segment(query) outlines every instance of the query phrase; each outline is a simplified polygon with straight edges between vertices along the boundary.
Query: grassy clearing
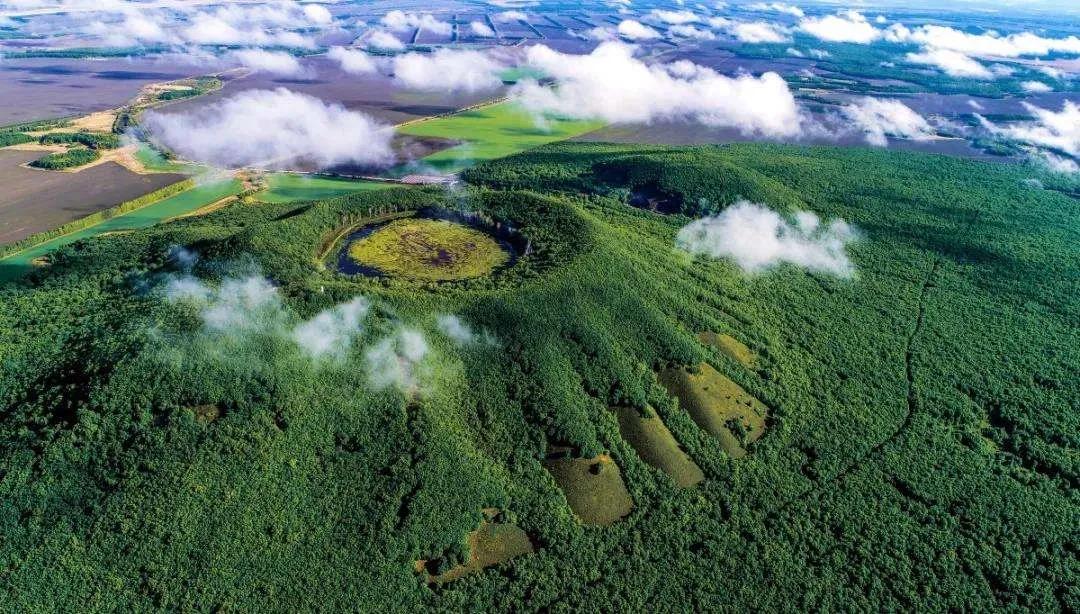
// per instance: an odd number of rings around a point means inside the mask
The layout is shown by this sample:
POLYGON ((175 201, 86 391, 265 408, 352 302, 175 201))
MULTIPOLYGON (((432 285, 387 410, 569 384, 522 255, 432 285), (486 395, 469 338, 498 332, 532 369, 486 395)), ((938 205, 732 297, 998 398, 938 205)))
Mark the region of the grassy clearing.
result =
POLYGON ((681 487, 689 487, 695 485, 705 478, 701 469, 682 449, 677 441, 661 419, 654 413, 649 417, 645 417, 636 409, 624 406, 612 408, 618 418, 620 434, 635 450, 645 462, 665 472, 681 487))
POLYGON ((488 274, 509 260, 509 254, 495 239, 483 232, 451 221, 409 218, 390 222, 370 235, 355 242, 349 248, 349 256, 358 264, 377 269, 388 276, 427 281, 445 281, 475 278, 488 274))
MULTIPOLYGON (((527 534, 514 524, 484 521, 479 528, 469 533, 467 540, 469 551, 469 558, 465 563, 457 565, 442 574, 428 576, 427 581, 438 584, 449 582, 498 564, 504 563, 515 557, 531 553, 535 550, 527 534)), ((420 561, 418 567, 423 568, 424 561, 420 561)))
POLYGON ((703 362, 694 373, 685 368, 671 368, 661 373, 659 380, 670 394, 678 399, 681 407, 688 411, 695 422, 703 429, 719 440, 722 447, 730 456, 738 458, 746 455, 746 447, 764 434, 767 407, 733 381, 703 362))
POLYGON ((118 231, 148 227, 168 219, 175 218, 242 191, 241 182, 232 179, 199 186, 126 213, 113 217, 95 225, 84 228, 72 233, 59 236, 16 253, 0 260, 0 281, 8 281, 29 272, 34 266, 34 262, 60 247, 80 240, 118 231))
POLYGON ((197 166, 190 164, 181 163, 168 159, 159 151, 145 143, 140 143, 134 155, 136 159, 148 172, 194 173, 199 170, 197 166))
POLYGON ((415 136, 457 139, 466 138, 468 142, 424 157, 421 162, 437 173, 455 173, 480 162, 505 157, 552 142, 566 139, 595 130, 603 126, 602 122, 571 120, 548 120, 545 125, 538 125, 535 117, 515 103, 503 102, 448 116, 406 125, 399 128, 399 132, 415 136))
POLYGON ((698 332, 698 339, 702 344, 715 348, 725 355, 749 368, 755 367, 756 362, 756 356, 752 350, 742 342, 727 334, 720 334, 709 331, 698 332))
POLYGON ((268 188, 254 195, 257 201, 269 203, 281 203, 314 200, 321 200, 359 192, 400 187, 401 185, 370 181, 362 181, 289 173, 273 173, 267 177, 268 188))
POLYGON ((564 494, 569 505, 577 517, 586 524, 609 525, 629 514, 633 507, 633 501, 623 481, 618 465, 609 456, 601 455, 591 459, 578 459, 564 458, 547 460, 544 464, 564 494))

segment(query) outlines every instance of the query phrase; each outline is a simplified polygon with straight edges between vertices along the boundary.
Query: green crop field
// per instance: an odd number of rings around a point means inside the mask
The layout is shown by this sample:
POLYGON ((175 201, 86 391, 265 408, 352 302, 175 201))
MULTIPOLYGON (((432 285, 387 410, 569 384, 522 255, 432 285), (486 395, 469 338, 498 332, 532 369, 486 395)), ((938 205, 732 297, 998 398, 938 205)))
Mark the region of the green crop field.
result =
POLYGON ((515 103, 503 102, 443 117, 420 121, 402 126, 397 130, 403 134, 454 139, 467 139, 466 143, 426 156, 420 161, 438 173, 455 173, 481 162, 516 154, 552 142, 566 139, 595 130, 603 126, 602 122, 590 121, 551 119, 539 126, 536 118, 515 103))
POLYGON ((145 143, 140 143, 135 153, 135 157, 148 171, 155 172, 186 173, 195 173, 200 170, 197 166, 189 163, 183 163, 174 161, 166 158, 162 153, 145 143))
POLYGON ((241 204, 152 226, 178 212, 156 213, 124 235, 95 232, 57 247, 50 266, 0 286, 0 602, 10 611, 203 611, 1075 611, 1080 610, 1077 549, 1080 369, 1080 207, 1037 168, 884 150, 742 144, 688 148, 557 143, 467 169, 461 186, 363 191, 317 202, 241 204), (322 258, 327 245, 363 224, 439 209, 471 215, 529 242, 518 258, 490 274, 450 281, 341 275, 322 258), (844 267, 822 268, 806 257, 755 270, 730 252, 689 251, 686 229, 744 210, 743 198, 823 233, 845 221, 844 267))
POLYGON ((320 200, 358 192, 398 187, 400 185, 373 181, 361 181, 320 176, 316 176, 293 173, 273 173, 268 176, 267 189, 256 194, 255 198, 261 202, 276 203, 315 200, 320 200))

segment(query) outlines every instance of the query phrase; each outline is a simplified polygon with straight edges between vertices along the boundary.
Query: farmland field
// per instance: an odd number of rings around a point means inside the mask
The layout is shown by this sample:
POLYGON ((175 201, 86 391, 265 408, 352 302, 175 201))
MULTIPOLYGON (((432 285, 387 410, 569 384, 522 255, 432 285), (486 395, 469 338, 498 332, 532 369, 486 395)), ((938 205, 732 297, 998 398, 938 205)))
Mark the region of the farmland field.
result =
POLYGON ((183 180, 184 176, 172 173, 139 175, 111 162, 75 173, 60 173, 26 168, 21 165, 43 156, 41 151, 0 150, 0 181, 4 197, 0 205, 0 244, 10 243, 38 233, 183 180))
POLYGON ((0 281, 15 279, 33 269, 35 260, 48 255, 52 251, 71 243, 103 234, 149 227, 168 219, 189 213, 223 198, 241 192, 241 185, 237 180, 217 181, 201 185, 127 213, 114 217, 93 226, 43 242, 0 259, 0 281))
POLYGON ((440 151, 423 158, 418 162, 418 172, 455 173, 481 162, 511 155, 548 143, 583 134, 602 127, 603 122, 553 119, 542 125, 538 124, 537 119, 514 103, 501 102, 443 117, 419 121, 401 126, 399 132, 413 135, 468 140, 463 144, 440 151))
POLYGON ((341 179, 332 177, 291 173, 270 173, 267 179, 267 189, 254 195, 256 199, 262 202, 276 203, 326 199, 357 192, 400 187, 396 184, 371 181, 341 179))

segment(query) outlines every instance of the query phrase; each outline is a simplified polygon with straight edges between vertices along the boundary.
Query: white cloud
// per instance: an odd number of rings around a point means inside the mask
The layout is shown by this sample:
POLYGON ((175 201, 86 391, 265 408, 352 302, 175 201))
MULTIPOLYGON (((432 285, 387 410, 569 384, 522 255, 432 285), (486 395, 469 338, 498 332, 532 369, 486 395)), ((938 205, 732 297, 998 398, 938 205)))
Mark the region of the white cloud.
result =
POLYGON ((1056 173, 1069 175, 1076 174, 1080 174, 1080 164, 1073 160, 1059 156, 1050 152, 1040 151, 1035 154, 1035 159, 1046 167, 1050 171, 1056 173))
POLYGON ((603 41, 614 40, 619 36, 614 28, 598 26, 585 31, 584 36, 589 39, 603 41))
POLYGON ((313 24, 324 25, 331 23, 333 19, 332 15, 327 7, 317 4, 306 4, 303 8, 304 15, 308 18, 309 22, 313 24))
POLYGON ((426 371, 424 361, 429 354, 429 346, 422 333, 414 329, 403 327, 393 334, 381 340, 365 352, 365 361, 369 383, 376 389, 394 388, 409 393, 416 391, 426 371))
POLYGON ((380 164, 392 161, 393 155, 390 145, 392 129, 361 113, 349 111, 339 105, 325 103, 313 97, 280 88, 274 90, 249 90, 198 111, 179 114, 147 113, 144 122, 154 140, 185 158, 221 167, 231 168, 244 167, 287 168, 298 163, 313 164, 321 168, 347 163, 380 164))
POLYGON ((768 3, 760 2, 746 6, 750 10, 764 12, 777 12, 790 15, 796 17, 801 18, 805 16, 804 11, 798 7, 788 4, 777 2, 768 3))
POLYGON ((501 23, 514 21, 527 20, 529 15, 521 11, 512 10, 510 11, 505 11, 498 13, 494 16, 494 20, 501 23))
POLYGON ((226 56, 226 60, 239 64, 254 71, 267 73, 279 76, 297 76, 303 74, 304 70, 297 58, 287 52, 277 51, 268 51, 260 49, 245 49, 231 52, 226 56))
POLYGON ((698 16, 688 10, 675 11, 659 9, 654 9, 649 13, 649 17, 666 24, 677 25, 691 23, 695 22, 699 20, 698 16))
POLYGON ((394 79, 409 88, 426 91, 470 92, 470 93, 493 90, 501 86, 502 82, 498 75, 505 67, 485 52, 469 50, 439 49, 432 53, 411 53, 395 57, 393 63, 394 79))
POLYGON ((206 45, 284 46, 309 48, 315 45, 311 39, 292 30, 307 28, 322 28, 331 24, 332 18, 323 7, 304 6, 296 2, 288 1, 272 4, 225 4, 209 10, 196 9, 187 16, 188 26, 180 30, 179 36, 187 43, 206 45))
POLYGON ((323 311, 311 319, 296 326, 291 333, 292 340, 308 355, 314 359, 329 358, 340 360, 345 358, 354 339, 360 335, 363 330, 362 322, 370 311, 371 303, 363 297, 356 297, 350 301, 323 311))
POLYGON ((287 308, 277 287, 261 275, 253 274, 240 277, 225 277, 218 286, 214 287, 189 274, 169 276, 161 291, 166 301, 173 304, 186 304, 196 308, 203 327, 201 333, 216 336, 225 336, 235 341, 241 341, 256 335, 267 335, 291 341, 308 357, 315 360, 331 359, 341 361, 347 357, 353 342, 363 331, 363 322, 371 309, 371 302, 360 296, 319 313, 310 320, 298 322, 294 314, 287 308))
POLYGON ((533 112, 580 118, 598 118, 613 123, 648 123, 661 120, 698 122, 709 126, 735 128, 744 134, 778 138, 799 136, 803 132, 805 119, 785 81, 777 73, 769 72, 759 77, 744 75, 729 77, 687 61, 670 64, 648 64, 634 57, 634 47, 616 42, 604 42, 588 55, 567 55, 543 46, 531 47, 527 53, 527 62, 559 82, 556 88, 541 87, 534 82, 524 82, 512 89, 512 96, 533 112))
POLYGON ((656 30, 637 21, 628 19, 619 23, 617 27, 617 34, 631 40, 643 40, 659 38, 662 35, 656 30))
POLYGON ((1026 92, 1031 93, 1047 93, 1053 91, 1052 87, 1042 82, 1033 80, 1031 81, 1025 81, 1020 84, 1021 88, 1026 92))
POLYGON ((393 51, 404 49, 405 46, 403 42, 391 33, 383 30, 376 30, 370 34, 366 40, 367 46, 374 49, 393 51))
POLYGON ((1013 58, 1023 56, 1045 56, 1053 52, 1080 54, 1080 38, 1074 36, 1058 39, 1045 38, 1028 32, 1017 33, 1004 36, 992 31, 981 34, 972 34, 949 27, 933 25, 925 25, 911 30, 899 24, 889 27, 887 39, 894 42, 904 42, 918 44, 928 47, 954 51, 969 55, 1013 58))
POLYGON ((670 27, 668 31, 672 35, 684 38, 703 40, 713 40, 717 37, 710 31, 691 25, 676 25, 670 27))
POLYGON ((846 245, 857 237, 854 231, 845 221, 838 219, 824 225, 814 213, 799 211, 790 222, 765 206, 740 200, 717 215, 697 220, 682 228, 677 234, 676 245, 689 253, 714 258, 731 258, 743 270, 750 273, 761 272, 784 263, 794 264, 812 271, 848 277, 855 272, 846 252, 846 245))
POLYGON ((325 7, 312 4, 303 4, 290 0, 279 0, 273 3, 227 4, 208 6, 209 2, 134 2, 107 0, 78 7, 96 13, 91 19, 70 14, 59 28, 69 30, 71 34, 97 37, 106 45, 163 44, 177 46, 204 45, 242 45, 248 47, 280 46, 310 48, 314 46, 313 40, 303 33, 309 29, 317 31, 333 27, 333 17, 325 7))
POLYGON ((478 20, 474 20, 469 25, 471 32, 475 35, 481 37, 495 37, 496 35, 495 31, 485 22, 478 20))
POLYGON ((845 42, 865 44, 875 41, 881 36, 881 31, 876 28, 860 13, 853 10, 849 10, 837 14, 820 17, 808 17, 801 20, 799 26, 801 30, 821 40, 832 42, 845 42))
POLYGON ((437 317, 436 324, 439 331, 458 345, 470 345, 478 343, 491 344, 495 342, 493 337, 485 331, 477 332, 459 317, 454 315, 448 315, 444 314, 437 317))
POLYGON ((171 277, 164 288, 165 299, 171 303, 189 303, 199 306, 199 315, 206 330, 218 334, 237 335, 272 329, 280 324, 282 313, 282 302, 276 287, 262 276, 251 276, 243 278, 225 278, 217 288, 210 287, 193 276, 171 277))
POLYGON ((842 112, 865 136, 869 143, 879 146, 887 145, 887 136, 891 136, 916 140, 926 140, 934 136, 934 130, 923 117, 899 101, 867 97, 843 107, 842 112))
POLYGON ((1034 116, 1034 121, 1017 123, 1005 126, 998 126, 981 117, 984 126, 992 132, 1023 143, 1060 151, 1074 157, 1080 157, 1080 105, 1071 101, 1064 101, 1061 112, 1056 112, 1033 105, 1029 103, 1023 103, 1026 110, 1034 116))
POLYGON ((940 69, 950 76, 965 78, 971 78, 990 79, 994 77, 994 73, 977 61, 962 53, 953 50, 932 48, 919 53, 910 53, 906 54, 906 60, 911 63, 934 66, 940 69))
POLYGON ((774 43, 787 42, 791 40, 787 30, 781 26, 762 21, 750 22, 736 21, 721 17, 713 17, 708 20, 709 26, 726 32, 742 42, 751 43, 774 43))
POLYGON ((380 23, 391 30, 400 32, 416 28, 442 35, 449 35, 452 30, 451 24, 440 20, 428 13, 421 13, 406 12, 399 10, 392 10, 381 19, 380 23))
POLYGON ((350 74, 371 74, 377 72, 377 66, 373 57, 361 50, 337 46, 329 49, 327 53, 327 57, 332 60, 338 62, 343 71, 350 74))

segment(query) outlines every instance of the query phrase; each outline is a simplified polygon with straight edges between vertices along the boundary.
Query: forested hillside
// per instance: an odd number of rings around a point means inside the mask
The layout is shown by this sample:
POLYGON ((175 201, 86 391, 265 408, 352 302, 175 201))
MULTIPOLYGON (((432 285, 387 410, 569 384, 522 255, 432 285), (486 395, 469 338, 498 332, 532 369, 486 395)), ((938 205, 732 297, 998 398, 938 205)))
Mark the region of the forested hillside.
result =
POLYGON ((884 151, 744 145, 689 149, 562 143, 467 170, 464 187, 377 190, 314 203, 271 204, 247 201, 210 213, 66 245, 26 281, 0 286, 0 598, 16 611, 46 604, 58 610, 216 609, 481 610, 922 610, 1016 608, 1075 611, 1080 605, 1077 550, 1080 407, 1080 205, 1076 199, 1038 186, 1033 169, 884 151), (423 209, 489 230, 513 256, 489 274, 445 283, 390 275, 342 275, 334 264, 351 230, 423 209), (835 274, 789 263, 749 273, 729 258, 694 256, 677 246, 688 224, 744 200, 790 215, 842 221, 851 227, 850 266, 835 274), (725 412, 709 414, 722 389, 725 412))

